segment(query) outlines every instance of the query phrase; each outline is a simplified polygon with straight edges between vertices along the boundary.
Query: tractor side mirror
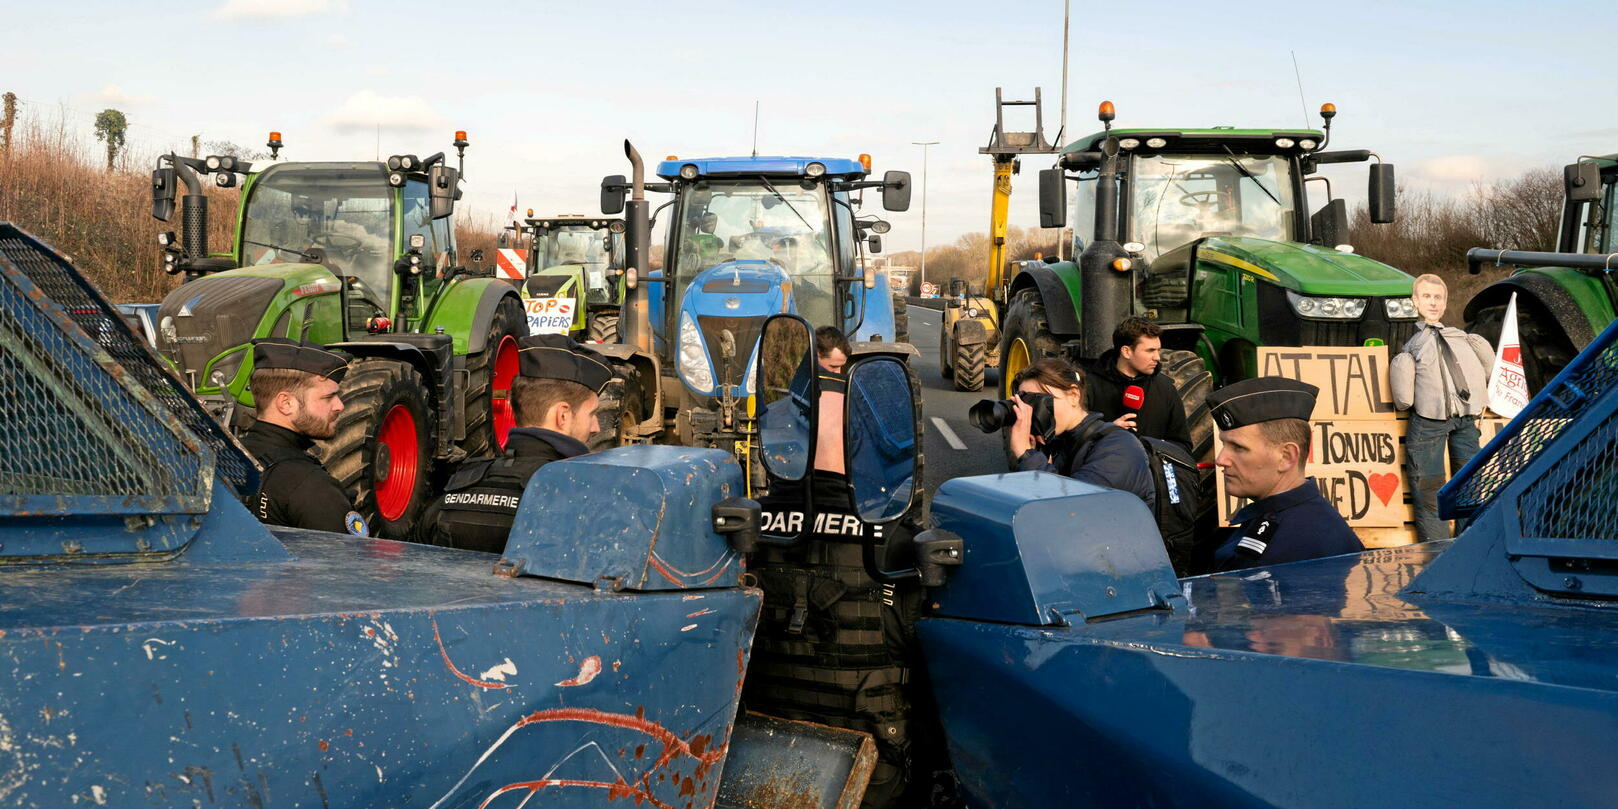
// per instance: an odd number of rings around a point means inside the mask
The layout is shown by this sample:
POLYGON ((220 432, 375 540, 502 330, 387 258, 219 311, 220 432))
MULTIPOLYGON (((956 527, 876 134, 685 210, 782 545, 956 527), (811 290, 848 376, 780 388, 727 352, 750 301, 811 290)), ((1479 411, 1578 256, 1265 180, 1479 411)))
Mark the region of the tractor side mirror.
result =
POLYGON ((908 512, 916 497, 917 433, 914 392, 905 365, 894 357, 873 357, 854 364, 848 375, 848 391, 845 399, 844 428, 845 468, 851 483, 855 511, 863 522, 878 524, 892 522, 908 512))
POLYGON ((1039 172, 1040 228, 1061 228, 1066 226, 1066 202, 1064 170, 1060 168, 1044 169, 1039 172))
POLYGON ((612 175, 602 178, 600 194, 600 210, 605 215, 614 215, 622 213, 624 209, 628 190, 628 183, 625 175, 612 175))
POLYGON ((481 264, 484 260, 484 251, 480 248, 472 248, 469 253, 469 260, 475 264, 481 264))
POLYGON ((169 222, 175 209, 177 174, 176 169, 169 167, 156 169, 152 173, 152 216, 162 222, 169 222))
POLYGON ((435 163, 429 170, 428 177, 431 219, 436 220, 448 217, 453 213, 454 204, 459 195, 459 186, 460 173, 457 169, 435 163))
POLYGON ((766 469, 777 481, 802 482, 810 470, 814 448, 817 375, 812 331, 805 320, 794 315, 783 314, 768 318, 762 332, 755 392, 762 460, 766 469))
POLYGON ((882 250, 882 241, 880 236, 872 233, 867 239, 867 247, 870 253, 880 253, 882 250))
MULTIPOLYGON (((1370 166, 1368 193, 1368 204, 1370 220, 1375 224, 1387 224, 1395 221, 1396 213, 1396 189, 1393 164, 1379 162, 1370 166)), ((1346 239, 1346 227, 1343 233, 1346 239)))
POLYGON ((1349 230, 1347 205, 1344 199, 1334 199, 1311 216, 1311 231, 1313 243, 1330 248, 1347 243, 1349 230))
POLYGON ((883 181, 882 198, 883 206, 886 211, 897 212, 907 211, 910 205, 912 182, 910 172, 891 170, 885 173, 883 181))
POLYGON ((1599 199, 1601 194, 1601 181, 1599 168, 1596 163, 1587 160, 1564 166, 1564 183, 1567 200, 1571 202, 1593 201, 1599 199))

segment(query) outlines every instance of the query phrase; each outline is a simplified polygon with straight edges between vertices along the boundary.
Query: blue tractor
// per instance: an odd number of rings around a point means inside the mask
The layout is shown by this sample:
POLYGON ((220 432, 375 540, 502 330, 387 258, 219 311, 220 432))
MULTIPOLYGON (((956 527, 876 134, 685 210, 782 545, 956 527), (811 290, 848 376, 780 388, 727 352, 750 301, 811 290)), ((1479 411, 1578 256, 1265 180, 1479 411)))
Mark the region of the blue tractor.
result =
POLYGON ((641 430, 624 429, 625 437, 729 450, 746 459, 756 434, 748 403, 756 386, 757 346, 765 318, 780 313, 797 313, 814 326, 838 326, 856 346, 856 353, 911 353, 886 275, 865 264, 865 252, 876 252, 889 223, 857 212, 865 189, 880 189, 884 210, 906 211, 912 184, 908 172, 888 171, 881 180, 872 180, 869 155, 854 159, 809 157, 725 157, 662 161, 655 171, 664 182, 646 182, 641 157, 626 143, 634 177, 612 176, 603 179, 601 208, 609 216, 628 209, 626 238, 629 293, 621 326, 622 345, 605 349, 634 371, 641 391, 625 393, 625 424, 641 423, 641 430), (652 222, 645 191, 672 194, 657 212, 669 211, 662 269, 647 272, 652 222))

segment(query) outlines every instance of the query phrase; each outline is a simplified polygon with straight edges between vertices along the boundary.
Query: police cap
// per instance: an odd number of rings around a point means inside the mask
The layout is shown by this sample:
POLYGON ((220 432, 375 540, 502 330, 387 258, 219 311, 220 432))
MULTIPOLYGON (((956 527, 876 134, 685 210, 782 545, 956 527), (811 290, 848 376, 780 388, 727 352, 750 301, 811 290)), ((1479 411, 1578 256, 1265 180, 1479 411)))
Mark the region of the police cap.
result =
POLYGON ((348 358, 344 355, 329 351, 317 344, 297 341, 286 338, 262 338, 253 341, 253 369, 287 369, 301 371, 323 377, 339 383, 344 379, 348 365, 348 358))
POLYGON ((544 379, 557 379, 578 383, 599 394, 614 375, 612 368, 601 354, 581 345, 566 335, 547 334, 530 336, 519 339, 519 373, 525 377, 544 379))
POLYGON ((1208 394, 1207 399, 1215 423, 1222 429, 1229 430, 1261 422, 1287 418, 1308 420, 1314 408, 1318 390, 1316 386, 1286 378, 1273 376, 1249 379, 1232 384, 1208 394))

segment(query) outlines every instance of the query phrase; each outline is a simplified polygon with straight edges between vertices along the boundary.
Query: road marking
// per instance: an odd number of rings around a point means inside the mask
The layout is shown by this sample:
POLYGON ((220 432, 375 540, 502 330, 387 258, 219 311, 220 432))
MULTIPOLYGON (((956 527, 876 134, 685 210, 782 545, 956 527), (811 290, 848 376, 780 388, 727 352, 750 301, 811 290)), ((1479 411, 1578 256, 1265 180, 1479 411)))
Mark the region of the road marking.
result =
POLYGON ((965 445, 942 418, 934 416, 931 420, 935 427, 952 448, 959 451, 963 451, 967 449, 965 445))

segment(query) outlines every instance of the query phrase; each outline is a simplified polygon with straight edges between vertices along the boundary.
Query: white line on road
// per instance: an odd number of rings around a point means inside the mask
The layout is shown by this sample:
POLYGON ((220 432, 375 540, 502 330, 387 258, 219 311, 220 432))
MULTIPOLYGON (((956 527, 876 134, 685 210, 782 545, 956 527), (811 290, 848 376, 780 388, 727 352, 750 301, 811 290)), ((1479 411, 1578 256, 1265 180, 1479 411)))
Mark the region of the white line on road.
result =
POLYGON ((945 421, 938 417, 931 417, 931 420, 935 427, 952 448, 959 451, 963 451, 967 449, 965 445, 947 424, 945 421))

